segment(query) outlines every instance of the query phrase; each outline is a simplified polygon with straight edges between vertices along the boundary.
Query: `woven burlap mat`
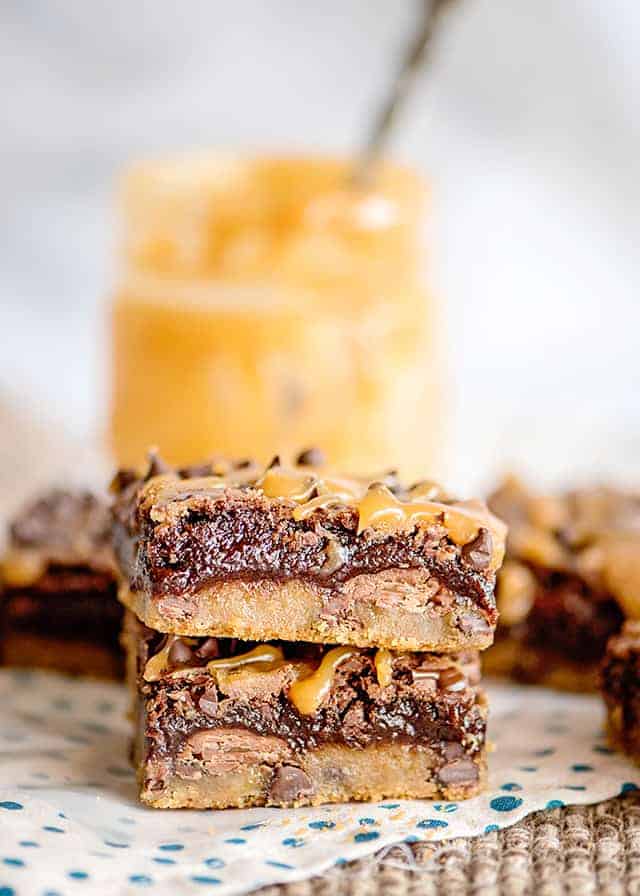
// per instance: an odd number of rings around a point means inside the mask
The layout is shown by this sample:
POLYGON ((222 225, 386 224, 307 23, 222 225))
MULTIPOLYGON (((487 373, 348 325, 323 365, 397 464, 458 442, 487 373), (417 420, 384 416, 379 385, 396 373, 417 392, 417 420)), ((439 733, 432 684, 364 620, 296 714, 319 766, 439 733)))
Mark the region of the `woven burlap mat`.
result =
POLYGON ((634 793, 592 806, 579 806, 536 813, 509 828, 482 837, 391 847, 368 859, 333 869, 321 877, 298 883, 260 889, 259 896, 418 896, 520 896, 525 893, 540 896, 599 894, 610 896, 621 894, 640 894, 640 795, 634 793))

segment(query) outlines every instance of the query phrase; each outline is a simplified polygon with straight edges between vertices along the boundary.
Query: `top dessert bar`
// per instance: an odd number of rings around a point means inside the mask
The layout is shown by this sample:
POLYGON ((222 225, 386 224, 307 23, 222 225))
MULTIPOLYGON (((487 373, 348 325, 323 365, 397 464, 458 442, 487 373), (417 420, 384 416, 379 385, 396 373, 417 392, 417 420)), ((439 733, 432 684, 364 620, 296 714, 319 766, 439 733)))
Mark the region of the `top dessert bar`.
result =
POLYGON ((340 477, 323 468, 314 452, 304 452, 293 466, 282 465, 277 458, 265 469, 247 462, 217 461, 199 468, 170 470, 155 457, 143 480, 123 470, 113 483, 116 493, 114 543, 123 578, 120 598, 149 628, 184 635, 212 635, 260 641, 276 639, 386 647, 396 649, 445 651, 486 647, 492 640, 497 617, 493 591, 504 548, 505 526, 478 501, 455 501, 430 481, 404 488, 393 473, 370 479, 340 477))
POLYGON ((508 523, 509 533, 505 563, 498 576, 497 597, 501 618, 495 645, 485 658, 485 671, 511 674, 520 679, 575 690, 593 690, 597 682, 597 669, 609 637, 620 629, 624 617, 640 617, 640 495, 600 486, 553 495, 533 492, 517 479, 508 478, 489 500, 490 507, 508 523))

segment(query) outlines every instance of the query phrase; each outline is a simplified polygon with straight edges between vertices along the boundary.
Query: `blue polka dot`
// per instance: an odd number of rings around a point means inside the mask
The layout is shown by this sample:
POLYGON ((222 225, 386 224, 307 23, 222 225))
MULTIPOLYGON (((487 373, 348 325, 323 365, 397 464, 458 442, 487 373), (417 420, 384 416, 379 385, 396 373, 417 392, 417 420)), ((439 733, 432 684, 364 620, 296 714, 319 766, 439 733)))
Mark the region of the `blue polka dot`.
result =
POLYGON ((553 755, 555 752, 555 748, 544 748, 544 749, 533 751, 532 755, 536 757, 545 757, 553 755))
POLYGON ((484 832, 486 834, 498 831, 500 830, 499 826, 496 824, 490 824, 485 827, 484 832))
POLYGON ((621 788, 620 793, 625 793, 637 791, 639 787, 635 783, 631 782, 624 782, 621 788))
POLYGON ((142 874, 134 874, 129 876, 129 882, 133 884, 142 885, 150 885, 153 883, 153 879, 150 876, 142 874))
POLYGON ((241 845, 246 843, 247 842, 245 838, 233 837, 235 838, 230 838, 225 840, 224 842, 228 844, 237 845, 241 845))
POLYGON ((578 763, 571 766, 571 770, 579 773, 586 772, 590 772, 594 770, 592 766, 590 765, 578 763))
POLYGON ((22 859, 11 857, 7 857, 2 860, 4 864, 10 867, 24 867, 25 863, 22 859))
POLYGON ((172 865, 176 864, 175 860, 167 857, 156 857, 152 860, 157 864, 168 865, 172 865))
POLYGON ((413 835, 408 835, 404 838, 404 842, 408 844, 416 843, 417 842, 421 842, 421 838, 417 836, 412 834, 413 835))
POLYGON ((417 823, 416 827, 424 829, 433 829, 444 828, 448 827, 448 823, 442 820, 436 819, 424 819, 417 823))
POLYGON ((89 721, 84 723, 83 727, 88 732, 100 735, 108 734, 110 730, 109 727, 103 724, 89 721))
POLYGON ((379 805, 380 810, 381 809, 388 810, 392 810, 398 808, 399 808, 400 804, 398 803, 386 803, 388 804, 383 804, 379 805))
POLYGON ((297 848, 302 847, 305 843, 304 839, 292 837, 282 839, 282 844, 289 847, 293 848, 297 848))
POLYGON ((67 832, 63 829, 59 827, 51 825, 46 825, 48 826, 43 826, 43 830, 48 832, 59 833, 63 833, 67 832))
POLYGON ((206 885, 217 885, 221 883, 220 879, 218 878, 207 876, 195 875, 190 878, 194 883, 206 885))
POLYGON ((12 887, 6 886, 0 886, 0 896, 15 896, 15 891, 12 887))
POLYGON ((170 843, 166 844, 161 844, 158 848, 163 851, 180 851, 184 849, 184 845, 179 843, 170 843))
POLYGON ((368 817, 364 817, 359 819, 359 824, 362 826, 372 825, 376 824, 376 820, 373 818, 368 817))
POLYGON ((315 830, 329 830, 335 828, 335 823, 331 821, 321 820, 313 821, 308 824, 308 828, 315 830))
POLYGON ((334 865, 339 867, 344 866, 348 863, 348 859, 341 857, 340 857, 335 860, 334 865))
POLYGON ((113 848, 120 849, 129 848, 130 844, 110 841, 105 840, 103 845, 113 848))
POLYGON ((613 755, 614 751, 610 748, 606 746, 596 745, 593 748, 593 752, 604 755, 613 755))
POLYGON ((433 807, 435 811, 440 812, 450 813, 456 811, 458 807, 456 803, 450 803, 448 804, 435 804, 433 807))
POLYGON ((256 823, 245 825, 240 828, 241 831, 251 831, 259 829, 265 826, 264 822, 260 823, 256 823))
POLYGON ((587 789, 585 785, 563 785, 564 789, 567 789, 573 791, 584 791, 587 789))
POLYGON ((12 801, 2 801, 0 804, 0 809, 13 810, 21 810, 24 808, 22 804, 12 801))
POLYGON ((131 769, 125 767, 115 766, 110 766, 105 770, 111 775, 116 777, 125 778, 130 777, 133 773, 131 769))
POLYGON ((208 867, 214 869, 220 869, 225 867, 225 862, 217 857, 212 857, 204 860, 204 864, 208 867))
POLYGON ((501 789, 507 791, 518 791, 522 790, 522 786, 520 784, 513 782, 507 782, 501 786, 501 789))
POLYGON ((520 771, 525 772, 533 773, 538 771, 538 767, 534 766, 522 766, 518 768, 520 771))
POLYGON ((376 839, 380 836, 378 831, 366 831, 358 833, 354 837, 354 841, 357 843, 371 841, 376 839))
POLYGON ((490 805, 491 808, 496 811, 504 812, 513 811, 522 805, 523 799, 511 796, 500 796, 491 800, 490 805))
POLYGON ((39 847, 39 844, 35 841, 29 840, 19 841, 19 845, 26 848, 31 847, 39 847))
POLYGON ((546 809, 550 809, 563 808, 566 804, 561 800, 553 799, 548 801, 546 805, 546 809))
POLYGON ((87 872, 79 870, 73 870, 68 872, 67 876, 74 880, 84 880, 89 878, 89 874, 87 872))
POLYGON ((284 870, 293 870, 294 866, 286 863, 273 860, 265 860, 265 864, 271 867, 284 870))

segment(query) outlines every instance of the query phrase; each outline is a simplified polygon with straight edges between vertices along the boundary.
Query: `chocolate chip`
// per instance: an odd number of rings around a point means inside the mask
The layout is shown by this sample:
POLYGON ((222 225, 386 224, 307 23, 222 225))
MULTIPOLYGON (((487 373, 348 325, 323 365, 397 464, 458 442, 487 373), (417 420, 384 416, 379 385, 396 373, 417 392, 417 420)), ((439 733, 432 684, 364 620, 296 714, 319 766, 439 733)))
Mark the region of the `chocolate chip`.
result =
POLYGON ((178 471, 179 476, 183 479, 187 479, 201 477, 213 476, 213 464, 209 462, 207 463, 196 464, 180 468, 178 471))
POLYGON ((210 688, 205 690, 198 700, 198 706, 201 712, 205 715, 214 718, 217 714, 218 700, 215 688, 210 688))
POLYGON ((316 447, 312 447, 301 452, 298 456, 296 460, 297 465, 304 466, 322 466, 326 462, 324 454, 316 447))
POLYGON ((148 453, 149 466, 145 478, 145 482, 153 477, 166 474, 171 472, 171 468, 160 456, 156 450, 150 450, 148 453))
POLYGON ((447 785, 456 784, 460 785, 465 784, 472 784, 478 781, 479 775, 478 767, 474 764, 472 760, 468 759, 458 759, 443 766, 438 772, 438 777, 441 783, 447 785))
POLYGON ((109 485, 109 492, 115 495, 119 495, 127 488, 137 481, 138 475, 134 469, 119 469, 112 479, 109 485))
POLYGON ((219 657, 220 651, 218 639, 214 637, 210 637, 205 640, 198 648, 195 652, 196 656, 200 659, 211 660, 219 657))
POLYGON ((314 786, 309 776, 299 767, 285 765, 275 770, 268 792, 268 802, 277 804, 298 802, 302 797, 313 794, 314 786))
POLYGON ((192 661, 193 657, 193 654, 189 646, 179 639, 173 643, 169 650, 167 658, 170 666, 178 666, 186 664, 192 661))
POLYGON ((491 562, 493 546, 492 538, 490 532, 485 528, 481 528, 477 537, 462 548, 461 555, 463 560, 477 570, 482 571, 487 569, 491 562))

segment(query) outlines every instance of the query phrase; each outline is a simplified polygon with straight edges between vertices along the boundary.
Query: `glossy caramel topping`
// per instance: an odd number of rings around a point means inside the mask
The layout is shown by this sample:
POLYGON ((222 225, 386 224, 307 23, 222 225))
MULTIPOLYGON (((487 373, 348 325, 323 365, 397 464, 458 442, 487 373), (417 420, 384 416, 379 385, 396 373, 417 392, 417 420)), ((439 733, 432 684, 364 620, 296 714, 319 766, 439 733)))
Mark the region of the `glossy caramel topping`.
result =
POLYGON ((0 566, 0 580, 5 584, 12 587, 27 587, 38 581, 47 569, 47 559, 41 552, 27 549, 12 548, 8 550, 0 566))
POLYGON ((316 712, 330 691, 335 671, 342 662, 359 652, 358 648, 337 647, 330 650, 324 655, 318 668, 310 675, 295 682, 289 689, 288 697, 298 711, 304 715, 312 714, 316 712))
POLYGON ((385 687, 391 683, 393 676, 393 655, 387 648, 381 648, 376 651, 374 661, 378 683, 381 687, 385 687))
POLYGON ((140 499, 142 504, 150 507, 152 519, 160 522, 166 517, 169 505, 189 495, 225 488, 243 488, 256 490, 269 499, 293 502, 292 515, 297 522, 307 519, 317 510, 335 506, 354 507, 359 515, 358 534, 368 529, 387 533, 422 525, 440 527, 454 544, 461 547, 474 541, 484 529, 490 536, 486 541, 487 569, 494 572, 502 563, 506 526, 479 501, 454 501, 432 481, 422 481, 405 490, 390 473, 373 480, 363 477, 345 477, 334 474, 324 468, 307 465, 285 465, 275 460, 258 476, 254 467, 240 470, 232 467, 226 474, 182 479, 173 474, 154 476, 146 484, 140 499))
POLYGON ((260 670, 267 670, 284 661, 284 654, 280 647, 267 644, 260 645, 246 653, 210 661, 207 665, 208 672, 214 673, 218 670, 234 670, 249 665, 257 665, 260 670))

